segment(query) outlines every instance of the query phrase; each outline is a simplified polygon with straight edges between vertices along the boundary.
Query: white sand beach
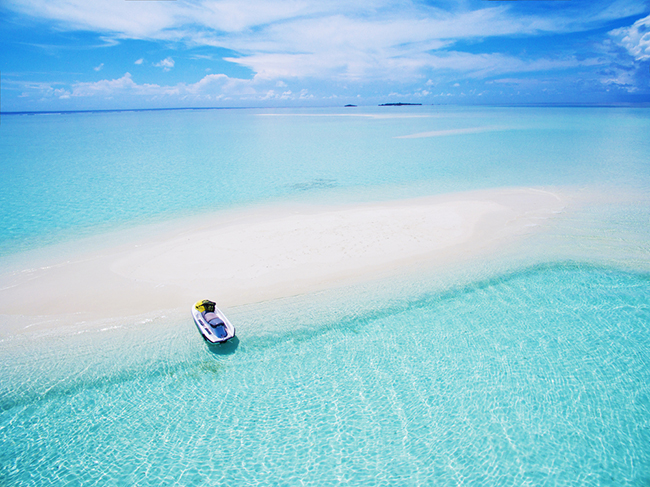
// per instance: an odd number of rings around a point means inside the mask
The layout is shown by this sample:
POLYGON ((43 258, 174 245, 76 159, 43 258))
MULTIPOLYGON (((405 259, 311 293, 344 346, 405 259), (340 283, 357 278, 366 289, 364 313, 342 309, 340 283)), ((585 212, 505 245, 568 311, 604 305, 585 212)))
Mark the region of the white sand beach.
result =
POLYGON ((566 203, 558 193, 533 188, 490 190, 388 202, 335 206, 281 206, 217 213, 177 225, 174 229, 146 238, 139 231, 119 245, 92 251, 80 252, 72 258, 39 262, 28 270, 17 269, 0 276, 0 313, 8 322, 16 323, 15 331, 53 317, 57 323, 104 319, 155 312, 162 309, 185 309, 198 299, 215 299, 222 308, 307 293, 420 268, 431 269, 483 255, 517 238, 542 229, 545 221, 562 211, 566 203))

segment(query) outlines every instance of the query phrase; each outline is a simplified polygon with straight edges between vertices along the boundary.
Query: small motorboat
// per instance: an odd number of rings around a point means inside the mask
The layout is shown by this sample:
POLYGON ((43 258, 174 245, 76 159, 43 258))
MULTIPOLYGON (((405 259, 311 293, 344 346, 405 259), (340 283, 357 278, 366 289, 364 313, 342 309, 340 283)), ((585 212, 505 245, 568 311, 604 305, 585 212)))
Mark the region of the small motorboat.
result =
POLYGON ((221 310, 216 307, 216 303, 208 300, 203 300, 196 302, 192 309, 192 314, 196 325, 199 331, 205 340, 212 344, 223 343, 229 340, 235 336, 235 327, 230 323, 221 310))

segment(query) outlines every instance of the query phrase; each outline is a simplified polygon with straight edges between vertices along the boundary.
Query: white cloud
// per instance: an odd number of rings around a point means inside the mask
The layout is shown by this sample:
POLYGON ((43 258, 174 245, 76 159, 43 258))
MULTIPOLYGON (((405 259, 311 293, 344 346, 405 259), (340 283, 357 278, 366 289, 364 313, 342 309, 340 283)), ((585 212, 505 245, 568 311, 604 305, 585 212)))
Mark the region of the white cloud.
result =
POLYGON ((168 57, 153 65, 156 67, 162 67, 164 71, 168 71, 172 68, 173 68, 175 64, 174 60, 170 57, 168 57))
POLYGON ((58 97, 60 99, 66 99, 70 98, 71 94, 70 92, 64 89, 55 89, 54 92, 54 96, 58 97))
POLYGON ((65 99, 70 98, 71 92, 63 86, 67 84, 59 82, 42 82, 22 81, 7 79, 9 80, 3 80, 3 85, 5 85, 5 89, 16 89, 22 91, 18 98, 26 98, 35 95, 45 98, 55 97, 65 99))
POLYGON ((103 68, 104 64, 105 63, 101 63, 101 64, 93 68, 94 70, 98 72, 99 71, 103 68))
MULTIPOLYGON (((552 52, 538 59, 495 52, 479 53, 463 52, 458 41, 462 39, 478 44, 485 38, 503 36, 532 36, 549 33, 577 32, 603 25, 607 21, 647 12, 645 2, 636 0, 607 0, 607 5, 597 3, 580 6, 580 13, 567 2, 557 8, 535 14, 522 14, 514 2, 471 2, 452 0, 444 3, 446 10, 419 0, 257 0, 179 0, 172 2, 132 2, 120 0, 3 0, 3 6, 34 17, 53 21, 58 30, 86 30, 98 33, 105 42, 120 42, 124 39, 142 39, 162 42, 168 46, 178 42, 188 47, 213 46, 233 52, 224 60, 252 70, 254 78, 247 80, 210 73, 195 83, 180 83, 174 86, 136 83, 129 73, 118 79, 64 85, 68 96, 110 96, 121 93, 131 96, 161 96, 196 97, 214 100, 229 98, 252 99, 304 99, 315 95, 298 88, 301 84, 319 92, 318 80, 337 83, 345 90, 380 81, 388 85, 385 91, 413 92, 415 96, 432 96, 429 92, 415 86, 447 90, 461 76, 478 79, 521 73, 530 73, 606 64, 607 56, 599 58, 552 52)), ((611 43, 616 42, 638 61, 650 59, 650 15, 628 27, 611 31, 611 43)), ((605 84, 623 86, 631 81, 624 75, 608 75, 605 84)), ((152 65, 169 72, 175 65, 174 59, 168 57, 152 65)), ((192 59, 217 61, 221 50, 211 54, 191 54, 192 59)), ((66 96, 65 92, 55 94, 58 85, 42 91, 50 96, 66 96)), ((216 71, 221 68, 218 64, 206 63, 216 71)), ((146 61, 140 57, 133 64, 140 65, 146 61)), ((330 86, 326 90, 328 94, 335 90, 330 86)))
POLYGON ((229 99, 250 100, 305 100, 312 99, 315 97, 306 88, 297 93, 290 90, 279 92, 275 91, 270 83, 264 80, 249 80, 229 77, 223 74, 208 74, 196 83, 181 83, 171 86, 163 86, 156 84, 139 84, 134 81, 131 74, 127 72, 121 78, 113 79, 106 79, 95 82, 82 82, 73 84, 70 89, 60 88, 56 89, 49 85, 35 85, 34 88, 39 88, 42 96, 56 96, 60 98, 79 97, 100 97, 104 98, 117 97, 175 97, 188 100, 209 100, 213 101, 229 99))
POLYGON ((68 94, 73 97, 88 97, 97 96, 110 97, 119 95, 136 96, 165 96, 186 94, 190 92, 184 84, 180 84, 175 86, 162 86, 155 84, 138 84, 133 81, 131 74, 127 72, 122 78, 112 79, 106 79, 95 82, 82 82, 74 83, 71 87, 72 91, 68 94))
POLYGON ((635 74, 633 71, 629 71, 618 69, 612 71, 609 76, 601 79, 601 83, 608 85, 614 85, 624 89, 630 93, 633 93, 638 91, 636 84, 635 74))
POLYGON ((552 14, 545 17, 532 15, 524 16, 513 14, 510 6, 487 7, 469 11, 463 2, 447 2, 448 11, 411 0, 368 0, 362 1, 326 0, 250 0, 243 2, 232 0, 180 0, 173 2, 129 2, 109 0, 57 0, 4 0, 3 4, 15 11, 35 17, 55 21, 63 28, 89 30, 112 34, 118 38, 200 41, 207 34, 227 42, 238 37, 222 34, 240 34, 237 40, 263 42, 270 29, 280 34, 321 25, 331 25, 334 40, 348 38, 352 39, 387 36, 391 39, 402 36, 412 43, 417 39, 450 39, 469 36, 474 37, 512 33, 528 33, 548 31, 575 31, 589 28, 594 22, 626 17, 644 12, 644 3, 633 0, 619 0, 612 2, 605 8, 597 4, 583 6, 580 17, 552 14), (350 25, 359 27, 361 31, 349 30, 350 25), (335 26, 344 21, 339 29, 335 26))
POLYGON ((73 85, 72 96, 78 97, 91 96, 98 94, 111 95, 118 91, 122 91, 135 87, 135 83, 132 81, 130 73, 126 73, 122 78, 110 80, 102 80, 95 82, 81 82, 73 85))
MULTIPOLYGON (((254 26, 265 25, 270 23, 300 16, 317 14, 329 10, 325 2, 301 0, 287 0, 283 1, 273 0, 260 1, 250 0, 244 3, 237 1, 209 1, 200 2, 197 6, 204 24, 216 30, 226 32, 241 32, 254 26)), ((338 2, 331 2, 335 5, 338 2)))
POLYGON ((192 84, 181 84, 177 85, 178 89, 186 93, 199 96, 210 94, 210 95, 237 96, 242 97, 259 95, 255 87, 255 83, 251 80, 247 80, 235 78, 231 78, 223 74, 210 74, 205 76, 197 82, 192 84))
MULTIPOLYGON (((353 2, 340 0, 251 0, 244 2, 233 0, 179 0, 175 2, 131 2, 108 0, 57 0, 4 0, 8 7, 31 16, 53 20, 61 28, 97 31, 117 39, 127 38, 182 42, 190 46, 206 45, 231 49, 239 54, 226 60, 248 67, 263 79, 327 77, 343 80, 364 80, 368 77, 398 81, 423 76, 421 69, 447 63, 433 53, 449 48, 459 39, 479 39, 492 36, 525 35, 559 32, 574 32, 591 28, 598 23, 643 12, 646 7, 636 0, 616 0, 607 5, 585 5, 578 16, 559 9, 550 13, 521 15, 510 4, 488 5, 470 11, 464 2, 449 2, 446 10, 411 0, 369 0, 353 2)), ((640 24, 636 30, 625 35, 627 46, 641 56, 647 56, 647 41, 640 24)), ((174 60, 168 58, 154 65, 170 71, 174 60)), ((494 64, 491 68, 482 62, 483 69, 506 72, 494 64)), ((530 68, 535 62, 520 62, 530 68)), ((461 71, 478 71, 462 66, 461 71)), ((553 62, 548 61, 549 69, 553 69, 553 62)), ((444 69, 455 69, 451 64, 444 69)), ((495 54, 490 60, 498 61, 495 54)), ((515 62, 506 60, 513 67, 515 62)))
POLYGON ((610 34, 618 44, 625 48, 632 57, 637 61, 650 59, 650 15, 637 21, 631 26, 617 29, 610 32, 610 34))
POLYGON ((175 2, 128 2, 108 0, 59 0, 55 2, 47 0, 5 0, 2 4, 16 11, 38 18, 51 20, 57 23, 59 27, 74 30, 88 30, 114 34, 118 37, 143 38, 157 35, 163 30, 174 26, 180 19, 175 15, 187 9, 179 9, 175 2))
POLYGON ((226 60, 243 65, 256 72, 255 79, 275 80, 282 78, 324 78, 344 80, 390 80, 398 82, 407 82, 418 78, 422 72, 429 70, 460 72, 470 77, 479 78, 514 72, 529 72, 564 69, 575 67, 601 64, 605 61, 593 58, 579 60, 573 57, 566 57, 562 59, 531 59, 523 60, 517 57, 500 54, 477 54, 455 51, 443 51, 439 53, 423 53, 410 56, 397 56, 354 57, 345 52, 324 54, 262 54, 239 58, 226 58, 226 60))

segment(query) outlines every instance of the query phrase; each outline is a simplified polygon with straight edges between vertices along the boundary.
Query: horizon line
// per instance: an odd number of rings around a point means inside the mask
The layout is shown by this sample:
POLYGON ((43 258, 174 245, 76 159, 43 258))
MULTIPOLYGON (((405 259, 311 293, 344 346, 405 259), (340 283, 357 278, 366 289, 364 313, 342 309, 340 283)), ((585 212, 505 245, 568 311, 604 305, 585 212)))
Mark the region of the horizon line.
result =
POLYGON ((203 110, 239 110, 262 109, 341 108, 358 108, 379 107, 386 108, 428 106, 463 107, 493 107, 497 108, 538 107, 577 108, 581 107, 606 108, 650 108, 650 102, 627 102, 605 103, 557 103, 551 102, 545 103, 502 103, 468 104, 439 103, 433 104, 404 104, 400 105, 384 104, 357 105, 351 106, 340 105, 302 106, 256 106, 252 107, 242 106, 216 107, 172 107, 138 108, 89 109, 66 110, 4 111, 0 110, 0 115, 61 114, 90 113, 102 113, 156 111, 203 110))

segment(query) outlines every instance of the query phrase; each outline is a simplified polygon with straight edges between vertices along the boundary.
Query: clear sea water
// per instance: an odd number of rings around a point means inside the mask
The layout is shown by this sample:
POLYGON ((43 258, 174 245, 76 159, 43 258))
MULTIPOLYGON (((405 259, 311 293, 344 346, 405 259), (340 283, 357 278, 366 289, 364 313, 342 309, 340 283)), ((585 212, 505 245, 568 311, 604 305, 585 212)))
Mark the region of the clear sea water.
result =
POLYGON ((46 255, 51 244, 74 246, 88 236, 109 240, 115 230, 231 208, 286 202, 372 201, 496 187, 529 186, 566 189, 588 201, 561 215, 551 228, 512 255, 505 253, 480 269, 464 268, 441 284, 420 276, 225 310, 238 329, 238 340, 221 347, 206 347, 187 313, 124 319, 74 335, 62 331, 4 336, 0 344, 0 485, 650 485, 650 121, 649 110, 614 108, 500 108, 380 107, 348 109, 155 111, 2 116, 0 127, 0 269, 10 268, 35 249, 46 255), (452 130, 436 137, 396 138, 407 135, 452 130), (147 333, 154 325, 161 335, 147 333))

